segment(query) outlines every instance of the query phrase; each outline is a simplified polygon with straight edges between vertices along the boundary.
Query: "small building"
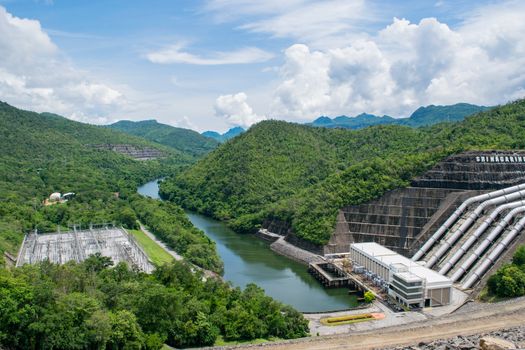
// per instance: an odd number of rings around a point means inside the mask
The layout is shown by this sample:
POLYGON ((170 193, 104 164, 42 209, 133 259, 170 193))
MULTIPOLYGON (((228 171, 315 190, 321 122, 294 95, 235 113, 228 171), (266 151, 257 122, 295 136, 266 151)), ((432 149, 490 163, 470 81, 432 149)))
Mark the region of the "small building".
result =
POLYGON ((62 196, 61 197, 61 193, 57 192, 52 193, 49 197, 49 201, 52 202, 56 202, 60 201, 62 196))
POLYGON ((350 257, 355 265, 363 266, 366 274, 375 280, 382 280, 388 284, 388 295, 400 303, 411 308, 439 306, 450 304, 452 291, 452 281, 439 273, 416 263, 407 258, 384 247, 374 242, 367 243, 355 243, 350 245, 350 257))

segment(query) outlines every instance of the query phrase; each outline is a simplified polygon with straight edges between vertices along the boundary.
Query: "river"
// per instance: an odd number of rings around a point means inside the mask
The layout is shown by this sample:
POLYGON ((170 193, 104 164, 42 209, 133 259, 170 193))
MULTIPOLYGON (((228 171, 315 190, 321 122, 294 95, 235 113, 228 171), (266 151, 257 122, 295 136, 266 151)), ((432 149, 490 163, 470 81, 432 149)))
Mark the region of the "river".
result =
MULTIPOLYGON (((231 282, 235 286, 243 287, 250 283, 254 283, 263 288, 268 295, 284 303, 291 305, 298 310, 304 312, 327 311, 345 309, 355 306, 357 302, 355 295, 348 295, 347 289, 324 289, 319 282, 309 275, 305 266, 275 253, 269 248, 269 244, 251 235, 241 235, 234 232, 221 222, 192 212, 187 212, 189 218, 195 226, 205 232, 207 236, 216 242, 218 252, 224 263, 224 279, 231 282)), ((154 198, 159 199, 157 181, 152 181, 138 188, 140 194, 154 198)))

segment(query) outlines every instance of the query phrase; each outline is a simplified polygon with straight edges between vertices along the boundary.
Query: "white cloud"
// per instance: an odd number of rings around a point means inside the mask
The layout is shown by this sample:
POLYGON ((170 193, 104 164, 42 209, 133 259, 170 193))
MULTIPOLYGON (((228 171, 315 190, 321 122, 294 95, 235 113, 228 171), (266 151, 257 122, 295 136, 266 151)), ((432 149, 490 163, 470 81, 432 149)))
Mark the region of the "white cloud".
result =
POLYGON ((247 102, 247 96, 244 92, 240 92, 236 94, 218 96, 216 100, 214 107, 217 116, 225 119, 230 125, 248 127, 256 123, 265 119, 265 116, 261 116, 256 114, 247 102))
POLYGON ((284 38, 290 38, 319 47, 326 47, 330 44, 346 42, 358 32, 362 31, 363 24, 373 22, 377 20, 371 5, 363 0, 326 0, 322 1, 308 0, 293 0, 289 1, 275 0, 259 1, 237 0, 210 0, 207 4, 206 9, 214 14, 219 21, 238 21, 242 23, 239 28, 258 33, 267 33, 275 37, 284 38))
POLYGON ((184 45, 182 44, 176 44, 164 48, 158 51, 152 52, 146 55, 146 57, 151 63, 166 64, 181 63, 199 65, 215 65, 238 64, 242 64, 262 62, 266 61, 272 58, 273 54, 255 47, 248 47, 229 52, 214 52, 208 57, 203 57, 183 51, 184 45))
POLYGON ((197 127, 191 120, 188 116, 183 116, 182 119, 176 120, 173 124, 174 126, 182 128, 195 130, 199 129, 197 127))
POLYGON ((110 112, 124 103, 123 95, 118 91, 100 82, 94 82, 85 73, 78 70, 66 59, 44 31, 38 21, 18 18, 8 13, 4 7, 0 6, 0 98, 19 107, 39 111, 51 111, 74 119, 92 122, 101 120, 110 112))
POLYGON ((420 105, 464 102, 491 105, 522 97, 525 90, 525 20, 525 3, 515 1, 480 9, 455 29, 433 18, 426 18, 415 24, 405 20, 396 19, 389 25, 372 36, 366 36, 352 41, 351 45, 321 50, 313 50, 305 45, 293 45, 285 51, 285 62, 280 71, 281 81, 275 93, 272 115, 299 120, 309 119, 322 114, 336 115, 345 113, 350 115, 365 112, 398 116, 406 116, 420 105))

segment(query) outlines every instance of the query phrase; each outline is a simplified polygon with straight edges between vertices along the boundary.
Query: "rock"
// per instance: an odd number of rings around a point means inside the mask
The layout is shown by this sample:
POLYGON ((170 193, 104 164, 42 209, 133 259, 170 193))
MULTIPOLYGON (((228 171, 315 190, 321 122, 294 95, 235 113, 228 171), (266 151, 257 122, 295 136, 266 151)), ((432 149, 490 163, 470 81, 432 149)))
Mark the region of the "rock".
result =
POLYGON ((511 342, 500 338, 490 337, 484 337, 480 339, 480 346, 482 350, 501 350, 516 349, 516 346, 511 342))

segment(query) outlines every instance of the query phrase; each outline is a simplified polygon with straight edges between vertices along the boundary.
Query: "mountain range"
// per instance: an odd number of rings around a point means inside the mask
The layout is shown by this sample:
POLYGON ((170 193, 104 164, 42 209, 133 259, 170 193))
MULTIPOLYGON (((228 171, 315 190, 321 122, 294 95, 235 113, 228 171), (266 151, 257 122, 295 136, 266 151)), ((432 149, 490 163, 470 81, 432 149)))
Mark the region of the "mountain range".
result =
POLYGON ((157 122, 156 120, 134 121, 123 120, 107 126, 108 128, 120 131, 129 134, 141 137, 150 141, 170 147, 183 153, 191 155, 195 157, 199 157, 209 152, 217 147, 219 142, 212 138, 206 137, 193 130, 175 127, 157 122))
POLYGON ((377 125, 394 124, 415 127, 427 126, 442 122, 449 122, 460 121, 470 115, 490 109, 490 107, 480 106, 464 103, 458 103, 458 104, 442 106, 431 105, 424 107, 420 107, 407 118, 394 118, 386 115, 380 116, 364 113, 358 115, 354 117, 349 117, 344 115, 333 118, 322 116, 312 122, 307 124, 315 127, 336 128, 359 129, 370 126, 377 125))
POLYGON ((202 133, 202 135, 207 137, 212 138, 222 143, 241 134, 246 130, 241 127, 237 126, 228 130, 228 131, 222 134, 219 133, 214 131, 206 131, 202 133))

